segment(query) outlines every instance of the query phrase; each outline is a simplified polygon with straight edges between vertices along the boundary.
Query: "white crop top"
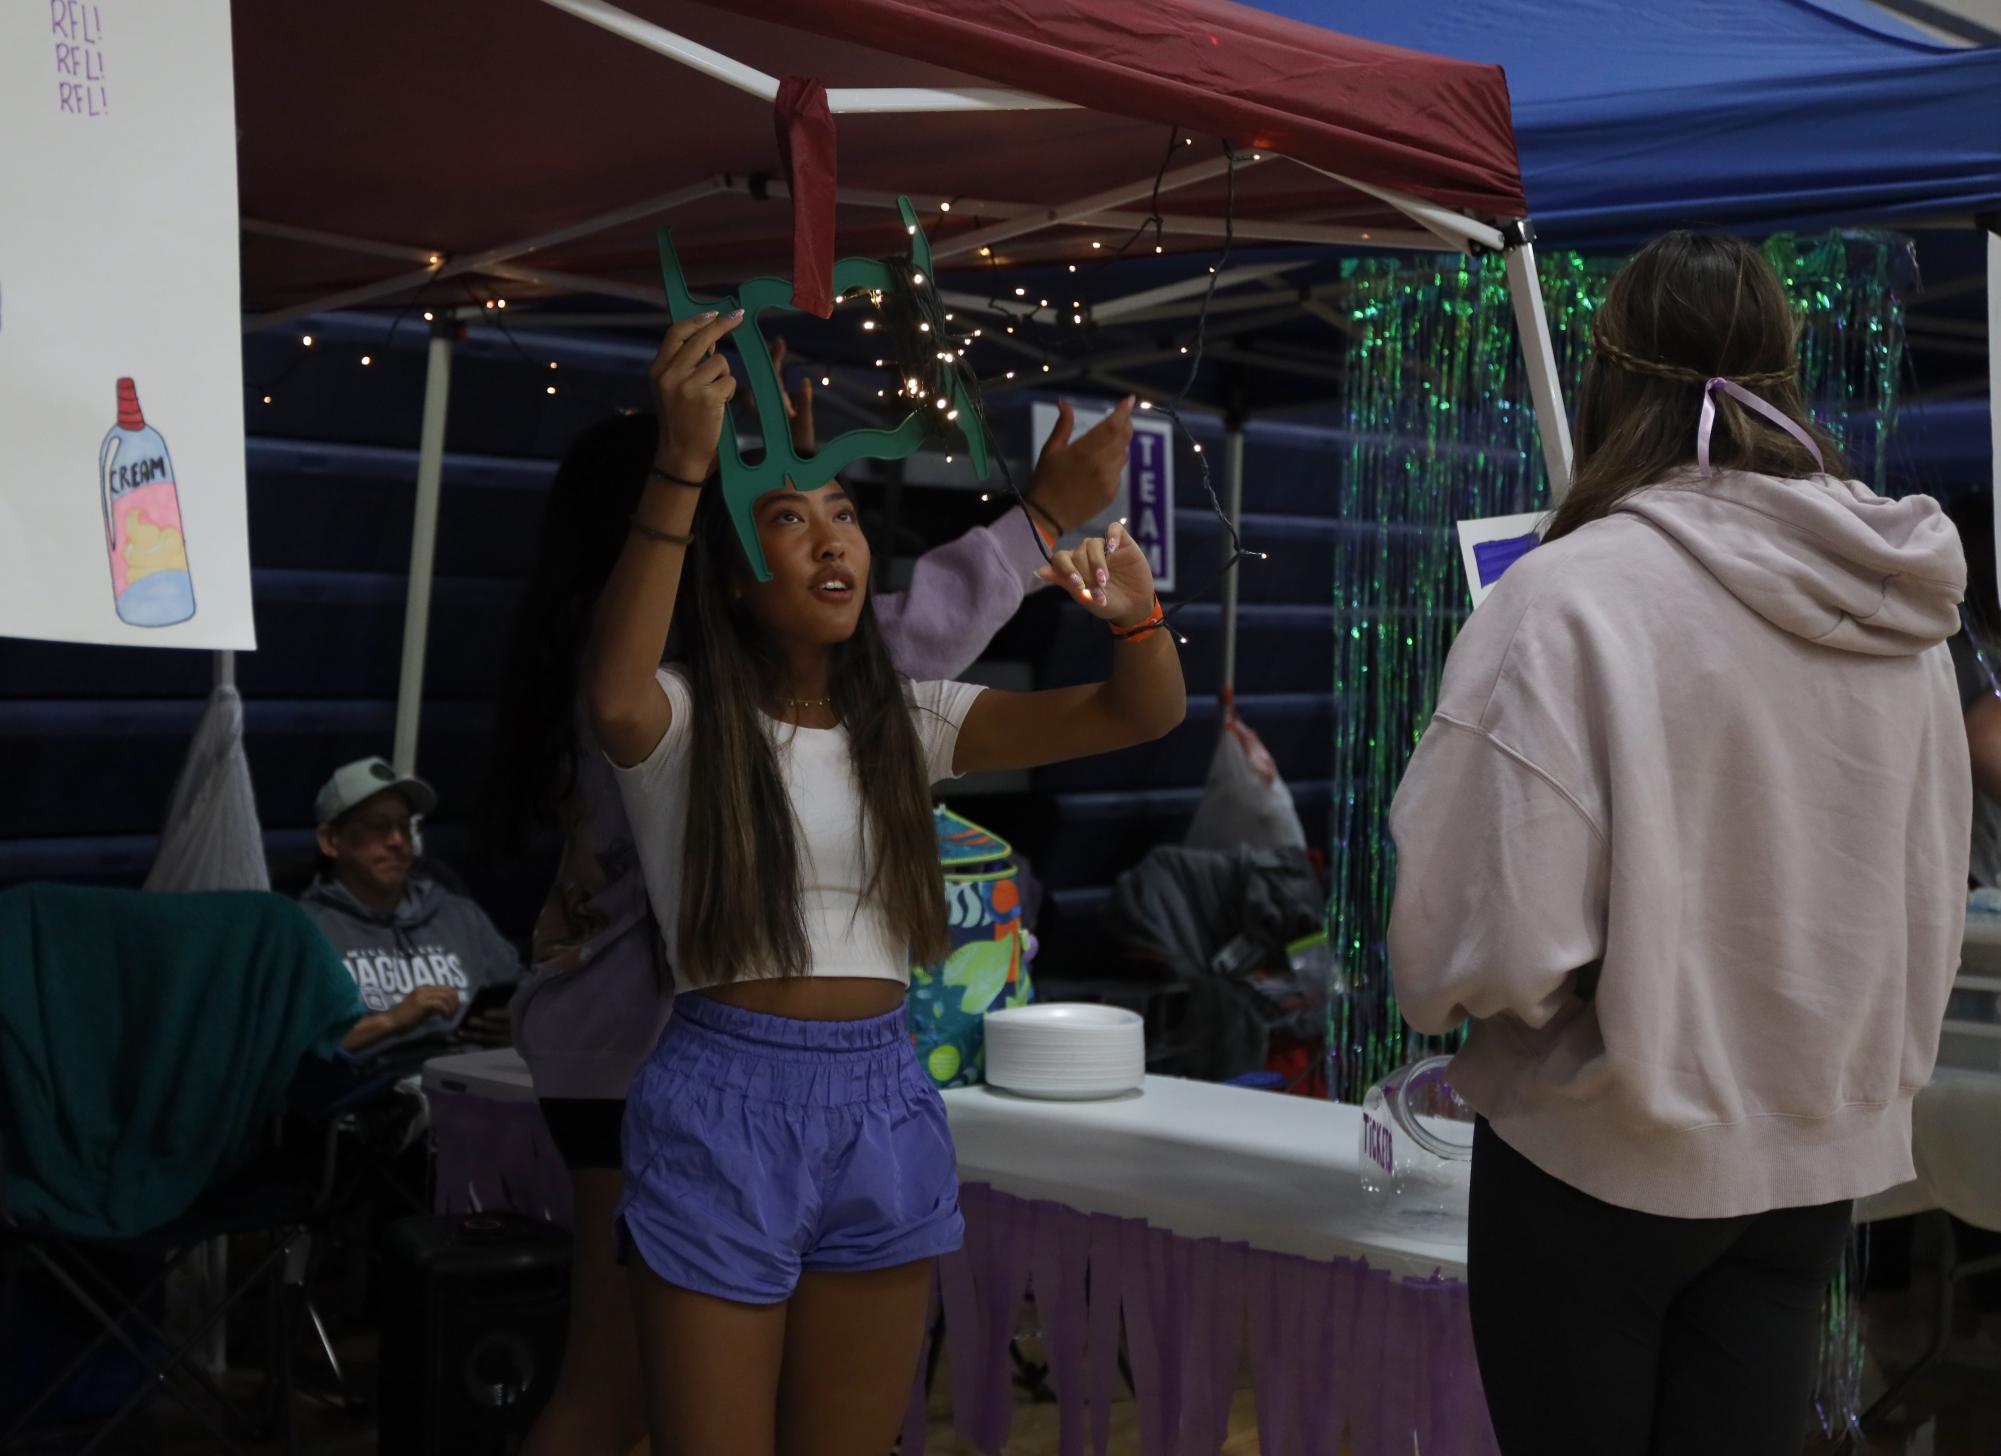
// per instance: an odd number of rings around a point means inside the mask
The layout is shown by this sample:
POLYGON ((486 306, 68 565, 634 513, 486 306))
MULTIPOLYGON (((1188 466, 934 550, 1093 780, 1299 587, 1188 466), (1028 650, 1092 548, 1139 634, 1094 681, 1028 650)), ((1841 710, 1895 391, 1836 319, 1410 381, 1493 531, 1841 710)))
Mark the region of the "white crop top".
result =
MULTIPOLYGON (((809 975, 909 981, 909 947, 894 944, 878 908, 863 902, 862 807, 853 776, 846 730, 797 727, 767 718, 780 772, 797 820, 809 975)), ((677 993, 699 988, 684 971, 678 933, 685 862, 684 846, 693 732, 693 708, 688 680, 678 668, 662 667, 657 676, 673 710, 671 725, 647 760, 630 768, 614 767, 650 899, 673 965, 677 993)), ((958 733, 981 686, 949 681, 913 683, 913 717, 928 783, 956 777, 952 768, 958 733)), ((769 979, 753 972, 746 979, 769 979)))

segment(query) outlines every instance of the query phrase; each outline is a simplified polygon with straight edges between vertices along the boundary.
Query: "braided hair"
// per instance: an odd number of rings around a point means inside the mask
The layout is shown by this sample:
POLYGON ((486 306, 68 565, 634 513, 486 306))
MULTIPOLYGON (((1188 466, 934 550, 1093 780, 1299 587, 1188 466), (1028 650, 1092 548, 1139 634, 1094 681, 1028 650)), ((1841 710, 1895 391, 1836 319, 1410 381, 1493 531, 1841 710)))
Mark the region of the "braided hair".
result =
MULTIPOLYGON (((1632 373, 1682 382, 1705 383, 1713 376, 1698 370, 1639 355, 1618 344, 1605 330, 1602 317, 1594 322, 1593 341, 1594 355, 1632 373)), ((1795 381, 1797 374, 1797 365, 1757 372, 1735 373, 1727 376, 1733 382, 1746 387, 1780 384, 1795 381)))
POLYGON ((1799 441, 1726 394, 1718 393, 1709 455, 1719 468, 1784 477, 1847 472, 1838 447, 1807 415, 1799 381, 1796 313, 1775 272, 1759 250, 1738 238, 1676 230, 1654 240, 1633 257, 1614 280, 1593 322, 1593 349, 1579 396, 1576 461, 1571 486, 1544 537, 1552 541, 1610 513, 1624 497, 1666 480, 1694 463, 1697 426, 1709 380, 1723 378, 1751 390, 1800 425, 1820 447, 1824 468, 1799 441))

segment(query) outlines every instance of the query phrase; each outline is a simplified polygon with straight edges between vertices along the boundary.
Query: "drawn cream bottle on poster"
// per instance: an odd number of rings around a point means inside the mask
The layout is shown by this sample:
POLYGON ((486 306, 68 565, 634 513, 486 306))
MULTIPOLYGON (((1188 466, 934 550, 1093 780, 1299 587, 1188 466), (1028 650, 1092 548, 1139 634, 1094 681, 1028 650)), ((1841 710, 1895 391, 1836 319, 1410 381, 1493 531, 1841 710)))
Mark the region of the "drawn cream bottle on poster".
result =
POLYGON ((196 610, 172 465, 163 437, 145 423, 133 379, 121 377, 118 381, 118 423, 107 435, 100 450, 100 482, 116 611, 122 621, 134 626, 159 627, 190 620, 196 610))

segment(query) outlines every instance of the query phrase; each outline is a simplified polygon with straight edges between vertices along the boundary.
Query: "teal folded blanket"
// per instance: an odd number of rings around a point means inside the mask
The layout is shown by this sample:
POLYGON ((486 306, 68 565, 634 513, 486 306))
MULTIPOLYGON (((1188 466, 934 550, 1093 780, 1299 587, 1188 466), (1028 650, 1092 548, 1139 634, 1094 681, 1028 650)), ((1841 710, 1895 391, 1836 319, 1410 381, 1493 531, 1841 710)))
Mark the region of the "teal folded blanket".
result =
POLYGON ((170 894, 30 884, 0 894, 0 1163, 5 1172, 5 1209, 19 1223, 85 1237, 118 1238, 146 1232, 183 1214, 204 1190, 241 1163, 280 1108, 304 1056, 330 1057, 363 1010, 354 984, 334 949, 297 905, 277 895, 243 892, 170 894))

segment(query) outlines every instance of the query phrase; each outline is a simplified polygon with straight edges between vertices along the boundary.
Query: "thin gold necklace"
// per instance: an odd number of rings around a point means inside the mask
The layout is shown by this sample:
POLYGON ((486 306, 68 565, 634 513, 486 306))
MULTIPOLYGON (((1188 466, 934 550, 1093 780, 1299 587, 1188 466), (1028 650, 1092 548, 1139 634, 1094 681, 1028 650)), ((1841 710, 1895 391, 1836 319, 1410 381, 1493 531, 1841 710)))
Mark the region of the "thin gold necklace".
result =
POLYGON ((832 699, 829 697, 816 700, 787 699, 786 702, 789 707, 797 709, 811 709, 826 708, 831 706, 832 699))

